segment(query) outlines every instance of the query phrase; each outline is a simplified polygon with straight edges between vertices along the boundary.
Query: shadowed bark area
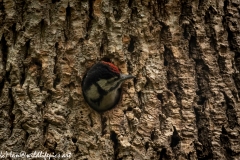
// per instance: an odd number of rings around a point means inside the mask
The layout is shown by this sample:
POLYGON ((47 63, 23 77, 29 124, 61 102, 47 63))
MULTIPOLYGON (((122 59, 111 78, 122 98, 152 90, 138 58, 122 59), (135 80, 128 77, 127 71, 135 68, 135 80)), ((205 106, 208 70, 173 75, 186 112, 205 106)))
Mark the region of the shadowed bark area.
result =
POLYGON ((56 154, 62 154, 71 153, 71 159, 127 160, 136 159, 172 160, 177 159, 199 160, 224 159, 240 159, 240 39, 240 3, 236 0, 213 1, 207 0, 198 0, 194 1, 184 0, 86 0, 78 1, 54 0, 50 1, 10 0, 1 0, 0 5, 0 133, 0 151, 14 152, 19 153, 23 151, 29 153, 40 151, 56 154), (137 78, 124 82, 122 90, 122 97, 118 105, 110 111, 99 113, 91 109, 83 99, 81 82, 87 70, 99 60, 111 61, 118 66, 122 73, 133 75, 137 78))

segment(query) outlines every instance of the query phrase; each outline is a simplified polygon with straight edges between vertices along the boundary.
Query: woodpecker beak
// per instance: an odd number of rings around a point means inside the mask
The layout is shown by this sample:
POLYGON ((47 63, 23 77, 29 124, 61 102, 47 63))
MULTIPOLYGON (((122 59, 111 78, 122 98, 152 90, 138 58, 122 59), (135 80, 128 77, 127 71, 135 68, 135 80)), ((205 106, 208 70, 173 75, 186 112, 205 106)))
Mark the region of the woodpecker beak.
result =
POLYGON ((122 74, 120 75, 121 81, 122 81, 133 78, 135 78, 135 77, 131 75, 122 74))

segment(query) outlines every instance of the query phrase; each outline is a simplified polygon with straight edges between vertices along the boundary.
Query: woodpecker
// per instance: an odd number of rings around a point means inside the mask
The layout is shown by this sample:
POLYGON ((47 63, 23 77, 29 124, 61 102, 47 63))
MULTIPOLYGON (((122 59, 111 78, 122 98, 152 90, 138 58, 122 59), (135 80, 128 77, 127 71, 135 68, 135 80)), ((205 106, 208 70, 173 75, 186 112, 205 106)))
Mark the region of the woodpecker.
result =
POLYGON ((91 67, 84 77, 82 83, 82 89, 83 95, 86 101, 90 107, 99 112, 101 112, 112 109, 115 105, 119 102, 121 94, 121 86, 122 82, 128 79, 134 78, 135 77, 131 75, 121 74, 119 70, 114 64, 110 63, 111 62, 100 61, 91 67))

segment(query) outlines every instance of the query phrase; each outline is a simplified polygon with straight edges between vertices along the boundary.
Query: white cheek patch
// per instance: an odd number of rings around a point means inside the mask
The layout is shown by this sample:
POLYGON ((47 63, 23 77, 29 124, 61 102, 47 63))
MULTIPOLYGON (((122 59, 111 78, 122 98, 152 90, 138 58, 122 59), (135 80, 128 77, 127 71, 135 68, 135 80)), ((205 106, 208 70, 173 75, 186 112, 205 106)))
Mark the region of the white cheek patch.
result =
POLYGON ((98 81, 97 80, 97 84, 104 90, 107 91, 111 89, 112 87, 116 86, 119 81, 118 80, 114 80, 118 77, 113 77, 113 78, 106 80, 107 79, 102 79, 98 81))
POLYGON ((86 93, 86 97, 87 95, 88 99, 94 99, 95 100, 99 98, 100 96, 96 85, 92 85, 88 91, 86 93))
POLYGON ((107 80, 106 79, 102 79, 98 81, 97 80, 97 84, 102 88, 106 88, 105 87, 107 84, 107 80))

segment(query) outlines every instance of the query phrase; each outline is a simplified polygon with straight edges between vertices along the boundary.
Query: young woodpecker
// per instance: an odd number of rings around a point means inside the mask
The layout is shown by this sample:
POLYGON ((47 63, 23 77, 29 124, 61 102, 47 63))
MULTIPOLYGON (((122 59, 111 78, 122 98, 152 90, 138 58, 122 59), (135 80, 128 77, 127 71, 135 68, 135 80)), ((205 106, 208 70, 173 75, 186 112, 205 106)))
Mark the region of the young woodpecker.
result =
POLYGON ((134 76, 130 75, 120 74, 120 72, 118 68, 113 64, 109 62, 101 61, 92 66, 83 79, 82 85, 82 89, 83 95, 86 101, 89 105, 91 107, 95 110, 98 111, 105 111, 113 108, 118 102, 120 100, 121 92, 120 88, 123 81, 128 80, 126 79, 134 78, 134 76))

